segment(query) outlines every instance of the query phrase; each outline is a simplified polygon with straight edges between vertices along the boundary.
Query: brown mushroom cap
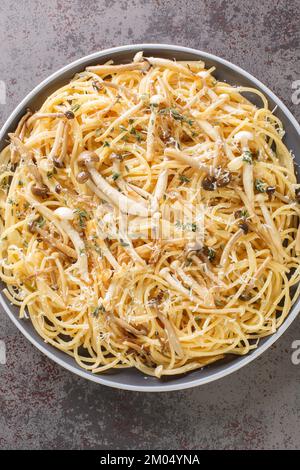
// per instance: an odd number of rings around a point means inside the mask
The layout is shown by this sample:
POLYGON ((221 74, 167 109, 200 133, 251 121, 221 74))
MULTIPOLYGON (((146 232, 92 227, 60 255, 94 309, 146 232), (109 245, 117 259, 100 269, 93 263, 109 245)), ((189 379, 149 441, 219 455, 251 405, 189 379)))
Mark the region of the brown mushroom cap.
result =
POLYGON ((76 177, 77 182, 81 184, 85 183, 90 177, 89 173, 86 171, 82 171, 78 173, 76 177))
POLYGON ((44 199, 47 198, 49 190, 47 186, 43 184, 44 185, 38 186, 40 185, 36 184, 31 187, 31 191, 33 195, 44 198, 44 199))

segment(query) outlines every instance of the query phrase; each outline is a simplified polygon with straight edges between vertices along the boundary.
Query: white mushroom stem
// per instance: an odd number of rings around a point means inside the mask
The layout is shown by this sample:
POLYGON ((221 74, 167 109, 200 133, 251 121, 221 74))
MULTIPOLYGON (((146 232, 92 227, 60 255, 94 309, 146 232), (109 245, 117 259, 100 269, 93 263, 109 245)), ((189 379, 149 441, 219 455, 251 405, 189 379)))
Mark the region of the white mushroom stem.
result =
POLYGON ((67 207, 58 207, 54 212, 55 215, 58 216, 59 219, 64 220, 73 220, 74 218, 74 211, 71 209, 67 207))
POLYGON ((105 294, 103 301, 103 305, 107 311, 108 310, 111 308, 111 301, 113 300, 118 284, 118 280, 116 279, 114 279, 110 284, 105 294))
POLYGON ((161 214, 159 210, 159 202, 165 193, 167 187, 168 179, 168 172, 169 172, 168 168, 164 168, 160 173, 158 177, 156 185, 153 196, 151 199, 151 205, 152 221, 152 225, 151 229, 153 238, 158 239, 160 236, 160 222, 161 214))
POLYGON ((127 187, 126 183, 122 177, 121 172, 120 162, 117 158, 113 158, 112 169, 113 169, 113 173, 115 173, 118 177, 115 182, 119 189, 120 188, 125 194, 127 191, 127 187))
POLYGON ((268 256, 261 264, 252 277, 247 287, 249 289, 253 288, 254 287, 256 282, 261 274, 265 269, 272 259, 271 256, 268 256))
POLYGON ((226 286, 223 281, 220 280, 212 271, 209 267, 207 263, 205 263, 198 258, 198 257, 194 255, 190 257, 193 261, 199 268, 206 278, 208 278, 213 282, 213 286, 217 288, 225 288, 226 286))
POLYGON ((252 133, 248 131, 241 131, 237 133, 233 137, 236 142, 240 142, 242 150, 249 150, 248 142, 254 138, 253 133, 252 133))
POLYGON ((167 59, 153 57, 149 57, 146 59, 151 65, 161 67, 166 67, 171 70, 182 73, 186 75, 192 76, 195 77, 196 75, 187 67, 174 61, 167 59))
POLYGON ((146 334, 146 331, 142 330, 139 330, 135 328, 124 320, 125 319, 118 318, 120 317, 111 316, 112 320, 113 321, 124 329, 137 336, 142 336, 146 334))
POLYGON ((33 115, 32 115, 28 121, 29 126, 30 125, 35 121, 41 119, 53 118, 51 119, 59 118, 66 118, 65 113, 61 112, 51 113, 42 113, 38 112, 33 115))
MULTIPOLYGON (((253 171, 253 167, 252 162, 248 162, 243 160, 243 184, 245 192, 248 198, 250 204, 253 209, 254 207, 254 190, 253 171)), ((249 151, 249 147, 248 142, 254 138, 253 133, 246 131, 241 131, 234 135, 234 139, 236 142, 240 142, 242 151, 243 152, 249 151)))
POLYGON ((65 123, 64 128, 62 140, 62 144, 61 149, 59 156, 56 160, 57 162, 62 163, 63 163, 64 160, 67 152, 68 140, 68 125, 69 124, 65 123))
POLYGON ((244 189, 250 204, 253 209, 254 209, 254 191, 253 170, 253 165, 248 163, 249 162, 244 162, 243 167, 243 183, 244 189))
POLYGON ((140 203, 133 200, 125 196, 109 184, 98 172, 91 164, 87 164, 87 167, 93 180, 95 184, 100 190, 115 206, 119 208, 121 212, 126 213, 133 215, 138 215, 143 217, 147 217, 149 212, 147 208, 140 203))
POLYGON ((168 175, 169 171, 167 167, 160 172, 160 173, 158 177, 151 203, 151 209, 154 213, 155 212, 157 211, 159 206, 159 202, 162 198, 164 195, 166 191, 168 182, 168 175))
MULTIPOLYGON (((229 95, 225 94, 221 94, 218 99, 217 99, 202 112, 198 114, 202 119, 209 115, 212 111, 224 104, 225 102, 229 100, 229 95)), ((215 130, 211 131, 210 129, 211 134, 210 136, 214 139, 212 140, 216 140, 215 138, 218 133, 217 129, 216 128, 212 128, 215 130)), ((204 121, 206 126, 207 122, 207 121, 204 121)))
POLYGON ((38 227, 34 228, 43 240, 44 240, 50 245, 54 247, 69 258, 75 259, 77 258, 77 254, 75 250, 67 245, 61 242, 57 239, 50 235, 47 231, 42 229, 38 227))
POLYGON ((286 255, 285 251, 283 250, 281 238, 278 230, 272 218, 266 205, 262 202, 260 202, 260 206, 263 216, 265 220, 266 224, 264 227, 267 231, 270 237, 270 239, 276 248, 277 258, 279 262, 282 262, 286 255))
POLYGON ((231 160, 228 164, 227 166, 229 171, 234 172, 232 171, 237 171, 243 167, 244 163, 243 159, 243 155, 236 157, 231 160))
POLYGON ((99 84, 104 87, 109 88, 116 90, 121 94, 122 93, 128 98, 137 98, 137 94, 130 90, 130 89, 116 83, 110 82, 103 80, 99 77, 98 76, 99 84))
POLYGON ((190 291, 186 288, 175 278, 171 274, 168 268, 164 268, 159 271, 160 276, 168 282, 169 286, 181 294, 185 297, 194 301, 197 303, 199 302, 199 299, 195 296, 192 295, 190 291))
POLYGON ((179 262, 177 261, 176 261, 171 264, 171 268, 180 276, 184 283, 184 284, 189 286, 192 290, 194 292, 210 307, 214 307, 215 305, 214 300, 211 294, 208 289, 204 286, 201 286, 196 280, 192 278, 192 276, 187 275, 180 266, 179 262))
POLYGON ((202 128, 205 133, 214 141, 218 141, 221 137, 219 132, 217 128, 211 125, 208 121, 204 120, 197 120, 198 125, 202 128))
POLYGON ((164 152, 164 155, 179 161, 187 165, 200 171, 212 174, 216 173, 216 171, 214 167, 206 165, 202 161, 197 158, 189 156, 178 150, 171 148, 166 148, 164 152))
POLYGON ((98 198, 110 204, 111 204, 111 202, 110 200, 91 180, 88 180, 86 183, 86 184, 90 189, 90 190, 96 194, 98 198))
POLYGON ((43 180, 38 168, 32 161, 30 161, 27 166, 28 169, 31 174, 37 183, 42 187, 44 183, 43 184, 43 180))
POLYGON ((53 159, 58 157, 59 153, 59 148, 62 142, 64 131, 65 125, 64 121, 59 121, 58 125, 57 126, 54 142, 48 158, 53 159))
POLYGON ((88 261, 86 253, 85 245, 79 234, 71 225, 68 221, 61 221, 62 228, 63 228, 71 240, 77 253, 78 261, 77 260, 79 272, 81 273, 83 280, 87 282, 89 281, 88 268, 88 261))
POLYGON ((119 237, 120 241, 122 240, 123 244, 126 245, 124 248, 136 263, 144 265, 145 261, 140 257, 134 248, 132 243, 128 236, 127 237, 127 232, 126 221, 123 214, 120 214, 119 219, 119 237))
POLYGON ((152 195, 143 189, 139 187, 134 185, 131 183, 127 183, 127 186, 135 192, 142 197, 146 199, 149 199, 151 196, 152 195))
POLYGON ((238 231, 234 233, 227 243, 224 249, 221 257, 220 264, 223 268, 225 267, 229 260, 229 255, 232 249, 235 244, 244 234, 243 230, 241 229, 238 230, 238 231))
POLYGON ((177 291, 178 291, 186 297, 190 298, 190 294, 189 290, 184 287, 180 282, 171 275, 169 269, 167 268, 162 268, 159 273, 161 277, 167 281, 171 287, 177 291))
POLYGON ((107 246, 105 240, 105 236, 103 232, 101 230, 99 226, 97 226, 97 228, 98 242, 103 255, 105 257, 115 270, 119 269, 120 267, 119 263, 117 261, 107 246))
POLYGON ((147 143, 146 154, 146 158, 149 162, 152 158, 153 151, 154 145, 154 141, 155 141, 154 137, 157 114, 155 111, 152 111, 150 117, 148 125, 147 134, 147 143))
MULTIPOLYGON (((28 121, 30 117, 32 114, 31 110, 28 110, 24 116, 23 116, 19 122, 16 130, 15 130, 14 134, 8 134, 12 136, 14 136, 20 139, 20 143, 21 142, 24 136, 26 129, 28 125, 28 121)), ((11 163, 14 164, 18 163, 20 155, 20 154, 17 150, 17 146, 13 144, 12 146, 11 144, 11 163)))
POLYGON ((135 55, 133 59, 133 61, 134 63, 141 62, 144 60, 143 53, 143 51, 138 51, 135 55))
POLYGON ((8 135, 10 139, 12 144, 12 148, 19 153, 20 157, 26 160, 26 159, 31 160, 33 156, 33 152, 29 149, 26 146, 15 134, 10 133, 8 135))
POLYGON ((28 109, 26 113, 21 119, 18 124, 17 128, 14 134, 20 137, 20 135, 25 127, 28 125, 29 118, 32 116, 32 111, 28 109))

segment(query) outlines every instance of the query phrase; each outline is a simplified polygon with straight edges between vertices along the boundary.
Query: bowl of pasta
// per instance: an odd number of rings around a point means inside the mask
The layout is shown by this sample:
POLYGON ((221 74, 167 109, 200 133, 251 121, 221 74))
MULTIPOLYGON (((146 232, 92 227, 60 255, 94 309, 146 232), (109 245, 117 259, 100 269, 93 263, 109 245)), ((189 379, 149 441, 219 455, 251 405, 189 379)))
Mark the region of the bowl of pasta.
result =
POLYGON ((43 353, 68 370, 92 381, 118 388, 140 391, 169 391, 197 386, 220 378, 242 367, 257 357, 277 340, 297 316, 299 309, 300 249, 300 190, 294 160, 299 163, 300 126, 283 103, 264 85, 244 70, 214 55, 181 46, 141 44, 108 49, 80 59, 56 72, 35 88, 13 112, 1 130, 0 184, 1 307, 22 333, 43 353))

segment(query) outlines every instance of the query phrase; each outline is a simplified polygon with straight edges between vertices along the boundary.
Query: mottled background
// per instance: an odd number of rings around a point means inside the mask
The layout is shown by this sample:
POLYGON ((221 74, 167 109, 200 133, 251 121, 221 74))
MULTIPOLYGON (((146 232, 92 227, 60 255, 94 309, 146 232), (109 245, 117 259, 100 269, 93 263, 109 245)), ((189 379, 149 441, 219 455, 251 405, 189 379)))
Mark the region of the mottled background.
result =
MULTIPOLYGON (((23 338, 4 313, 0 312, 0 340, 5 340, 7 348, 7 365, 0 365, 0 448, 10 449, 41 448, 151 449, 248 448, 300 448, 300 367, 291 364, 291 345, 294 339, 300 339, 300 321, 296 320, 276 345, 253 363, 233 375, 214 383, 191 390, 161 394, 147 394, 119 391, 91 383, 74 376, 45 357, 23 338)), ((21 99, 40 81, 65 64, 100 49, 123 44, 150 42, 172 43, 194 47, 217 54, 243 67, 265 83, 279 96, 299 120, 300 106, 292 103, 292 82, 300 78, 299 67, 300 59, 299 0, 285 1, 213 1, 171 0, 141 1, 109 0, 103 1, 81 0, 73 1, 39 0, 0 0, 0 79, 7 85, 7 105, 0 105, 1 124, 21 99)))

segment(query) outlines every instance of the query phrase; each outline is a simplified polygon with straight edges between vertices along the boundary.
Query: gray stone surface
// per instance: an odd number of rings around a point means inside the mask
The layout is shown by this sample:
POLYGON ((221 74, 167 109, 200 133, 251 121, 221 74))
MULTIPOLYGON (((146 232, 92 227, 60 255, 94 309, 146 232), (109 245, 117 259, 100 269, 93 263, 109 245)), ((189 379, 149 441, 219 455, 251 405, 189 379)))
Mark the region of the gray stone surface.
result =
MULTIPOLYGON (((22 337, 4 313, 0 312, 0 340, 5 340, 7 348, 7 364, 0 367, 0 448, 52 448, 142 449, 247 448, 300 448, 300 367, 291 364, 291 342, 300 338, 300 321, 296 321, 274 347, 253 363, 229 377, 201 388, 164 394, 144 394, 114 390, 91 383, 72 375, 46 358, 22 337)), ((102 1, 0 0, 0 80, 5 81, 7 88, 7 105, 0 105, 1 124, 25 94, 49 74, 65 64, 94 51, 116 45, 143 42, 160 42, 187 45, 217 54, 245 68, 271 88, 287 105, 299 120, 300 106, 291 104, 292 82, 300 78, 299 69, 300 59, 299 0, 285 1, 212 1, 172 0, 140 1, 108 0, 102 1)))

